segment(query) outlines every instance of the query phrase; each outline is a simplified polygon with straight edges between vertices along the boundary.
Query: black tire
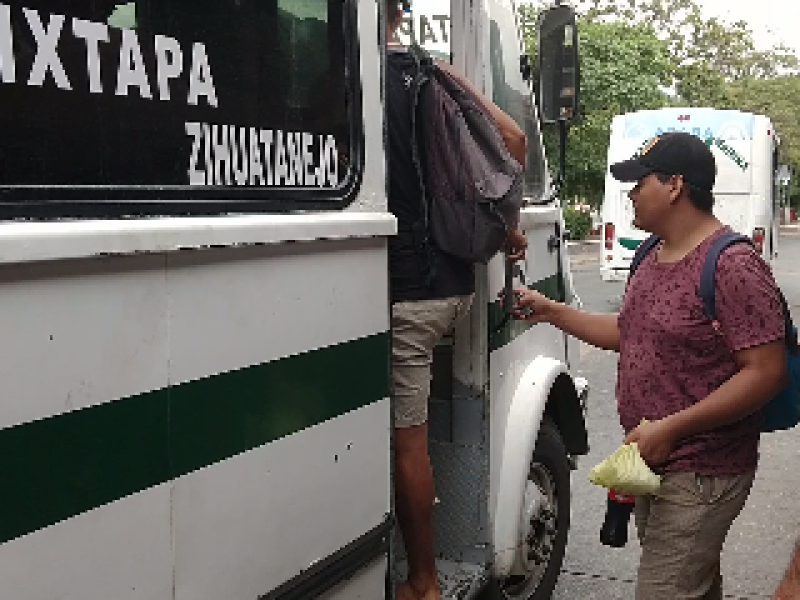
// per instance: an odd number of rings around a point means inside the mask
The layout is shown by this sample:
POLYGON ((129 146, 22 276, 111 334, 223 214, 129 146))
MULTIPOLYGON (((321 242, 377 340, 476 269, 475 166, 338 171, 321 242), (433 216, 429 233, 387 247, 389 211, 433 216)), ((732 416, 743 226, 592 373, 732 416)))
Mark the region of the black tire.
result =
POLYGON ((493 600, 546 600, 551 598, 561 570, 565 553, 570 522, 570 471, 566 450, 558 430, 550 419, 545 417, 542 422, 531 463, 528 481, 533 481, 555 509, 550 516, 543 510, 537 519, 532 520, 530 546, 534 557, 531 562, 536 564, 524 575, 513 575, 503 580, 491 581, 489 597, 493 600))

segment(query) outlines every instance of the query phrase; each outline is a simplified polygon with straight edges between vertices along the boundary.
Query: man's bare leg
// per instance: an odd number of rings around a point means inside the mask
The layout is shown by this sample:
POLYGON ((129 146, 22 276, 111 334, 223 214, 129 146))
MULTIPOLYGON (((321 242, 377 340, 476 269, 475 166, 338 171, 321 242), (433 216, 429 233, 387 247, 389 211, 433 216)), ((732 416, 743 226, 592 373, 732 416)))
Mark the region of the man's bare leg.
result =
POLYGON ((795 551, 785 575, 774 595, 773 600, 796 600, 800 598, 800 541, 798 541, 795 551))
POLYGON ((433 542, 433 527, 432 520, 434 497, 433 475, 428 450, 428 424, 395 429, 395 489, 397 518, 404 541, 408 563, 408 581, 397 588, 397 600, 442 600, 437 578, 433 542))

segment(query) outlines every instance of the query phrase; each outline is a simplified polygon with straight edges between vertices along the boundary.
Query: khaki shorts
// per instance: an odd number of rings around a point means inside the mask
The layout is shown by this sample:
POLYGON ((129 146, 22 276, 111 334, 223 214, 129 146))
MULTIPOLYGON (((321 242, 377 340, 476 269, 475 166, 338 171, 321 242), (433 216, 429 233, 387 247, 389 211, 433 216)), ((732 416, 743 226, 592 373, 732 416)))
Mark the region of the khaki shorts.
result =
POLYGON ((394 404, 394 427, 406 428, 426 423, 428 416, 428 399, 430 392, 433 349, 441 339, 469 310, 473 295, 438 299, 395 303, 392 307, 392 393, 394 404))
POLYGON ((720 556, 725 539, 732 523, 742 509, 750 492, 755 471, 731 477, 714 477, 700 476, 693 473, 669 473, 663 476, 661 487, 655 495, 637 497, 635 510, 636 524, 642 551, 637 580, 635 600, 722 600, 722 579, 720 569, 720 556))

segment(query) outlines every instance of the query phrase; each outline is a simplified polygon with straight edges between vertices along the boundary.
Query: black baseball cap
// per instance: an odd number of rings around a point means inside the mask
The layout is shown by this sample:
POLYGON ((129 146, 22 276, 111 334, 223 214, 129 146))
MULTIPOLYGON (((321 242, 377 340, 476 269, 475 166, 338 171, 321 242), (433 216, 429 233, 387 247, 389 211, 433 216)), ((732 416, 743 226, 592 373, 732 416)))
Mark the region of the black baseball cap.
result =
POLYGON ((668 132, 654 138, 635 158, 611 165, 610 170, 615 179, 625 182, 636 182, 650 174, 656 172, 668 175, 681 175, 688 184, 696 189, 710 193, 713 189, 716 177, 716 161, 707 143, 697 136, 682 132, 668 132))

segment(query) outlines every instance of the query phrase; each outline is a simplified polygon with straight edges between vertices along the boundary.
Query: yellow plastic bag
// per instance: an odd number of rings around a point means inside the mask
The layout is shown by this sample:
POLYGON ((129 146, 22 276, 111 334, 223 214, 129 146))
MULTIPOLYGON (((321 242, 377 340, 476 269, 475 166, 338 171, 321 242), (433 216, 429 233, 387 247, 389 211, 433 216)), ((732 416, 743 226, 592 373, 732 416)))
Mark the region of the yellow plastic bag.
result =
POLYGON ((650 469, 641 456, 636 443, 623 445, 609 457, 591 469, 589 476, 591 482, 623 494, 642 495, 654 493, 660 486, 661 478, 650 469))

